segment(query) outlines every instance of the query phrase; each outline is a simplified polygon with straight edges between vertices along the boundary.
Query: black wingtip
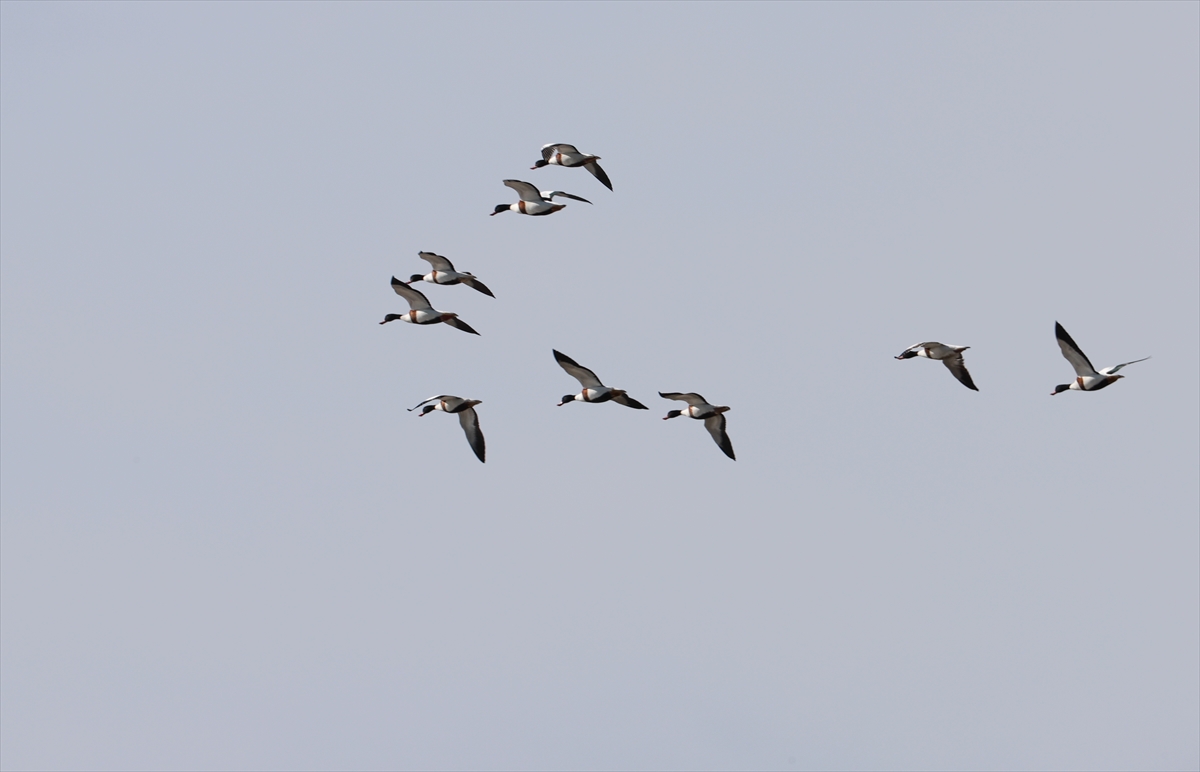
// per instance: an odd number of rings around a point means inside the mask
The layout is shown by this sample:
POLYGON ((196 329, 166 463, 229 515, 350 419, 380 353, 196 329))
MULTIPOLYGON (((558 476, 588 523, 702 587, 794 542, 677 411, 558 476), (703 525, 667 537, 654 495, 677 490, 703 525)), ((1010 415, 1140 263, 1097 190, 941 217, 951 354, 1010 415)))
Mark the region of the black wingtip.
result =
POLYGON ((487 286, 477 280, 478 279, 463 279, 463 283, 467 286, 485 295, 495 298, 495 296, 487 286))
POLYGON ((481 335, 477 331, 468 324, 455 317, 450 319, 446 320, 447 325, 452 327, 474 335, 481 335))
POLYGON ((585 167, 603 184, 611 191, 614 189, 608 176, 596 161, 593 161, 585 167))
POLYGON ((1056 339, 1065 342, 1082 355, 1082 352, 1077 344, 1061 324, 1056 321, 1055 324, 1055 329, 1056 339))

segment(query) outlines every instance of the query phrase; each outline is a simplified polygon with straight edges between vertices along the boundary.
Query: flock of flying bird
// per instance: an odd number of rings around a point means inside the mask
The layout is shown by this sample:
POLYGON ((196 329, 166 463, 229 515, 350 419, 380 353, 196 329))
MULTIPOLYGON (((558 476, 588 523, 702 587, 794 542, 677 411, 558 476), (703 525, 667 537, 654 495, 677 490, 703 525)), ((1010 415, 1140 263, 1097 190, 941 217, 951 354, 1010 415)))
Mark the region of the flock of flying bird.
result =
MULTIPOLYGON (((429 274, 413 274, 407 283, 392 276, 391 285, 394 291, 408 302, 410 311, 399 314, 387 314, 381 324, 399 320, 418 325, 445 324, 472 334, 480 334, 455 314, 434 309, 424 294, 409 285, 419 281, 443 285, 463 284, 491 297, 493 293, 470 272, 458 272, 448 258, 429 252, 417 253, 433 268, 429 274)), ((629 396, 626 391, 605 386, 594 372, 554 349, 554 358, 562 368, 579 382, 582 388, 580 393, 564 395, 558 406, 574 401, 589 403, 613 402, 633 409, 648 410, 646 406, 629 396)), ((664 420, 684 416, 701 420, 721 450, 731 459, 736 459, 727 431, 724 414, 730 407, 711 405, 696 393, 660 392, 662 398, 687 402, 687 408, 669 411, 664 420)), ((451 395, 439 395, 424 400, 408 411, 423 407, 420 417, 435 411, 457 414, 470 446, 480 461, 485 462, 486 446, 475 407, 482 402, 451 395)), ((567 205, 553 202, 555 198, 564 198, 592 204, 587 199, 561 191, 541 191, 531 183, 510 179, 503 182, 520 196, 516 203, 497 205, 491 215, 509 211, 532 216, 545 216, 559 211, 567 205)), ((554 165, 570 168, 583 167, 611 191, 612 183, 598 163, 600 157, 582 153, 570 144, 552 143, 542 147, 542 159, 537 161, 533 169, 554 165)))
MULTIPOLYGON (((413 274, 406 283, 392 276, 391 287, 409 303, 410 311, 399 314, 387 314, 381 324, 399 320, 418 325, 444 324, 475 335, 480 334, 455 314, 439 311, 433 308, 424 294, 409 285, 419 281, 442 285, 462 284, 491 297, 493 293, 471 273, 457 271, 449 259, 434 253, 421 251, 417 254, 433 268, 428 274, 413 274)), ((1055 322, 1055 335, 1063 355, 1076 371, 1076 378, 1069 383, 1056 386, 1052 396, 1069 390, 1098 391, 1125 377, 1115 374, 1127 365, 1143 361, 1148 357, 1097 370, 1059 322, 1055 322)), ((613 402, 633 409, 648 410, 646 406, 629 396, 626 391, 605 386, 592 370, 582 366, 561 352, 553 350, 554 358, 563 369, 581 383, 580 393, 564 395, 558 406, 574 401, 589 403, 613 402)), ((725 413, 730 407, 713 405, 697 393, 659 392, 662 398, 687 402, 687 408, 669 411, 663 420, 684 416, 702 421, 719 448, 731 459, 736 459, 726 428, 725 413)), ((408 411, 423 407, 419 417, 435 411, 457 414, 470 446, 480 461, 485 462, 486 447, 475 406, 482 402, 451 395, 439 395, 423 400, 408 411)), ((587 199, 561 191, 541 191, 531 183, 509 179, 502 182, 518 194, 519 200, 512 204, 497 204, 491 216, 509 211, 532 216, 550 215, 565 208, 566 204, 554 203, 555 198, 565 198, 591 204, 587 199)), ((925 342, 910 347, 894 358, 898 360, 920 357, 941 361, 965 387, 978 391, 964 363, 962 352, 971 347, 925 342)), ((553 143, 542 146, 542 157, 532 169, 552 165, 586 169, 611 191, 612 185, 607 175, 597 162, 600 157, 582 153, 570 144, 553 143)))

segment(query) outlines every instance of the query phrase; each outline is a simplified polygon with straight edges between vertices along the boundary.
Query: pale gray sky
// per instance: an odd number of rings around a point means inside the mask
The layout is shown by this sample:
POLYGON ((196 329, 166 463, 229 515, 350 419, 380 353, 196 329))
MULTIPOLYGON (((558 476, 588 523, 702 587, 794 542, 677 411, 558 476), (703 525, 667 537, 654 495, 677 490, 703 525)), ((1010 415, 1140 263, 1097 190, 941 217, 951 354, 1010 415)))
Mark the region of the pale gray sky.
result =
POLYGON ((1197 769, 1200 753, 1200 4, 84 4, 0 3, 0 496, 0 765, 5 769, 1197 769), (483 333, 376 322, 404 306, 387 281, 423 269, 418 250, 438 251, 479 276, 497 295, 425 285, 430 299, 483 333), (1102 393, 1048 395, 1073 375, 1052 337, 1058 319, 1099 367, 1151 355, 1102 393), (725 406, 738 462, 726 459, 697 422, 667 421, 659 390, 697 391, 725 406), (551 217, 488 216, 511 176, 588 197, 551 217), (577 385, 553 362, 556 347, 652 408, 554 403, 577 385), (476 398, 490 460, 477 463, 453 418, 403 410, 440 392, 476 398), (963 344, 979 393, 962 388, 938 363, 891 358, 922 339, 963 344), (551 140, 603 156, 614 193, 581 170, 528 169, 551 140))

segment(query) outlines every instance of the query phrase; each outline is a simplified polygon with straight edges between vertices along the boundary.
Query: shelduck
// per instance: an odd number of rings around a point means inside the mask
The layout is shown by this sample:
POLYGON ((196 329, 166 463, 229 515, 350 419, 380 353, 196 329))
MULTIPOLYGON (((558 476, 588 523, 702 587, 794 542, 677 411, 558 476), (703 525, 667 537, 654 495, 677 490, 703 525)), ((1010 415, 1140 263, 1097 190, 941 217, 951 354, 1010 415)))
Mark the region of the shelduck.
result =
POLYGON ((430 273, 425 275, 413 274, 409 280, 408 284, 420 281, 443 285, 451 285, 462 284, 494 298, 496 296, 481 282, 468 272, 457 272, 449 259, 431 252, 422 251, 417 254, 422 259, 430 263, 433 269, 430 273))
POLYGON ((1093 391, 1103 389, 1125 376, 1115 375, 1119 370, 1128 365, 1150 359, 1148 357, 1104 368, 1097 371, 1060 323, 1055 322, 1055 335, 1063 356, 1073 367, 1077 375, 1076 379, 1070 383, 1057 385, 1052 396, 1068 390, 1093 391))
POLYGON ((460 424, 471 447, 477 457, 481 462, 485 462, 486 447, 484 438, 479 425, 478 415, 474 409, 475 405, 481 404, 480 400, 469 400, 451 395, 440 395, 424 400, 413 408, 408 409, 410 413, 423 405, 426 405, 418 417, 422 417, 433 411, 438 410, 458 415, 460 424), (435 400, 435 404, 426 404, 435 400))
POLYGON ((970 348, 969 346, 957 346, 932 342, 924 342, 912 346, 894 358, 901 360, 919 356, 941 361, 960 382, 969 389, 978 391, 963 361, 962 352, 970 348))
POLYGON ((659 392, 660 397, 672 400, 684 401, 688 403, 688 407, 681 410, 670 410, 663 420, 684 416, 704 421, 704 425, 718 446, 729 458, 736 460, 731 441, 726 432, 726 420, 723 414, 731 409, 727 406, 716 406, 709 403, 700 395, 696 393, 667 393, 659 392))
POLYGON ((473 328, 458 318, 457 314, 442 312, 433 309, 427 298, 419 291, 410 287, 393 276, 391 280, 392 289, 407 300, 410 306, 410 311, 402 314, 387 314, 381 324, 385 324, 392 321, 399 320, 418 325, 426 325, 443 323, 472 334, 479 335, 473 328))
POLYGON ((561 143, 551 143, 543 146, 541 150, 543 158, 535 163, 534 170, 549 165, 557 165, 569 168, 583 167, 594 176, 611 191, 613 187, 607 175, 597 162, 601 158, 593 155, 581 153, 573 145, 561 143))
POLYGON ((556 350, 552 350, 556 360, 567 373, 578 380, 583 388, 578 395, 564 395, 558 407, 574 401, 597 403, 611 401, 634 409, 647 410, 648 408, 636 400, 628 396, 625 391, 611 388, 603 385, 594 372, 580 365, 569 357, 556 350))
POLYGON ((504 180, 503 184, 515 190, 521 199, 517 202, 512 204, 498 204, 490 215, 494 215, 507 211, 512 211, 533 216, 541 216, 551 214, 565 208, 565 204, 552 204, 552 199, 556 197, 563 197, 591 204, 591 202, 583 198, 560 191, 539 191, 532 183, 516 180, 504 180))

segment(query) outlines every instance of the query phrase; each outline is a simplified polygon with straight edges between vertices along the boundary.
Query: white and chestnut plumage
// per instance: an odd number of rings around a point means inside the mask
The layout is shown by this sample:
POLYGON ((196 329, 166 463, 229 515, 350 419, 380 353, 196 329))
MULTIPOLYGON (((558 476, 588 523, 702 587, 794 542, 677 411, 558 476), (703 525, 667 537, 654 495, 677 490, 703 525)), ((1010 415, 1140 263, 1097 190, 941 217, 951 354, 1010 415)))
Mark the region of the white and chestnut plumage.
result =
POLYGON ((549 215, 562 209, 567 205, 553 203, 552 199, 556 197, 563 197, 591 204, 591 202, 583 198, 560 191, 539 191, 532 183, 516 180, 504 180, 503 184, 513 189, 518 193, 520 200, 513 204, 498 204, 490 215, 494 215, 507 211, 512 211, 533 216, 549 215))
POLYGON ((1102 389, 1124 377, 1116 374, 1120 369, 1130 364, 1147 360, 1148 357, 1104 368, 1097 371, 1060 323, 1055 322, 1055 333, 1061 352, 1076 372, 1077 378, 1071 383, 1057 385, 1052 395, 1069 390, 1094 391, 1102 389))
POLYGON ((418 325, 426 325, 442 323, 475 335, 479 334, 466 323, 457 318, 457 314, 438 311, 433 308, 424 294, 402 282, 393 276, 390 281, 394 291, 407 300, 410 306, 410 311, 402 314, 387 314, 381 324, 385 324, 392 321, 399 320, 418 325))
POLYGON ((583 390, 577 395, 564 395, 558 407, 573 401, 596 403, 610 401, 635 409, 647 410, 648 408, 636 400, 628 396, 625 391, 611 388, 603 385, 594 372, 580 365, 569 357, 554 349, 553 354, 556 360, 567 373, 579 381, 583 390))
POLYGON ((593 155, 581 153, 573 145, 561 143, 551 143, 543 146, 541 150, 543 158, 535 163, 534 170, 549 165, 557 165, 569 168, 583 167, 588 171, 610 190, 614 189, 605 171, 596 162, 601 158, 593 155))
POLYGON ((412 274, 408 284, 420 281, 443 285, 451 285, 462 284, 494 298, 496 296, 481 282, 476 279, 472 273, 466 272, 457 272, 449 259, 431 252, 422 251, 417 254, 422 259, 430 263, 433 270, 426 275, 412 274))
POLYGON ((486 447, 484 438, 479 425, 478 415, 474 409, 475 405, 481 404, 480 400, 468 400, 452 395, 440 395, 426 399, 409 410, 410 412, 425 404, 420 417, 436 410, 458 415, 460 424, 473 451, 481 462, 485 462, 486 447), (426 404, 435 400, 435 404, 426 404))
POLYGON ((731 441, 726 432, 726 420, 723 414, 731 409, 726 406, 716 406, 709 403, 701 395, 694 393, 667 393, 659 392, 660 396, 667 399, 687 402, 688 407, 681 410, 670 410, 663 420, 668 420, 682 415, 695 419, 704 421, 705 427, 721 450, 730 458, 736 460, 731 441))
POLYGON ((919 356, 941 361, 960 382, 969 389, 978 390, 965 366, 961 352, 971 348, 967 346, 956 346, 932 342, 924 342, 912 346, 894 358, 901 360, 919 356))

